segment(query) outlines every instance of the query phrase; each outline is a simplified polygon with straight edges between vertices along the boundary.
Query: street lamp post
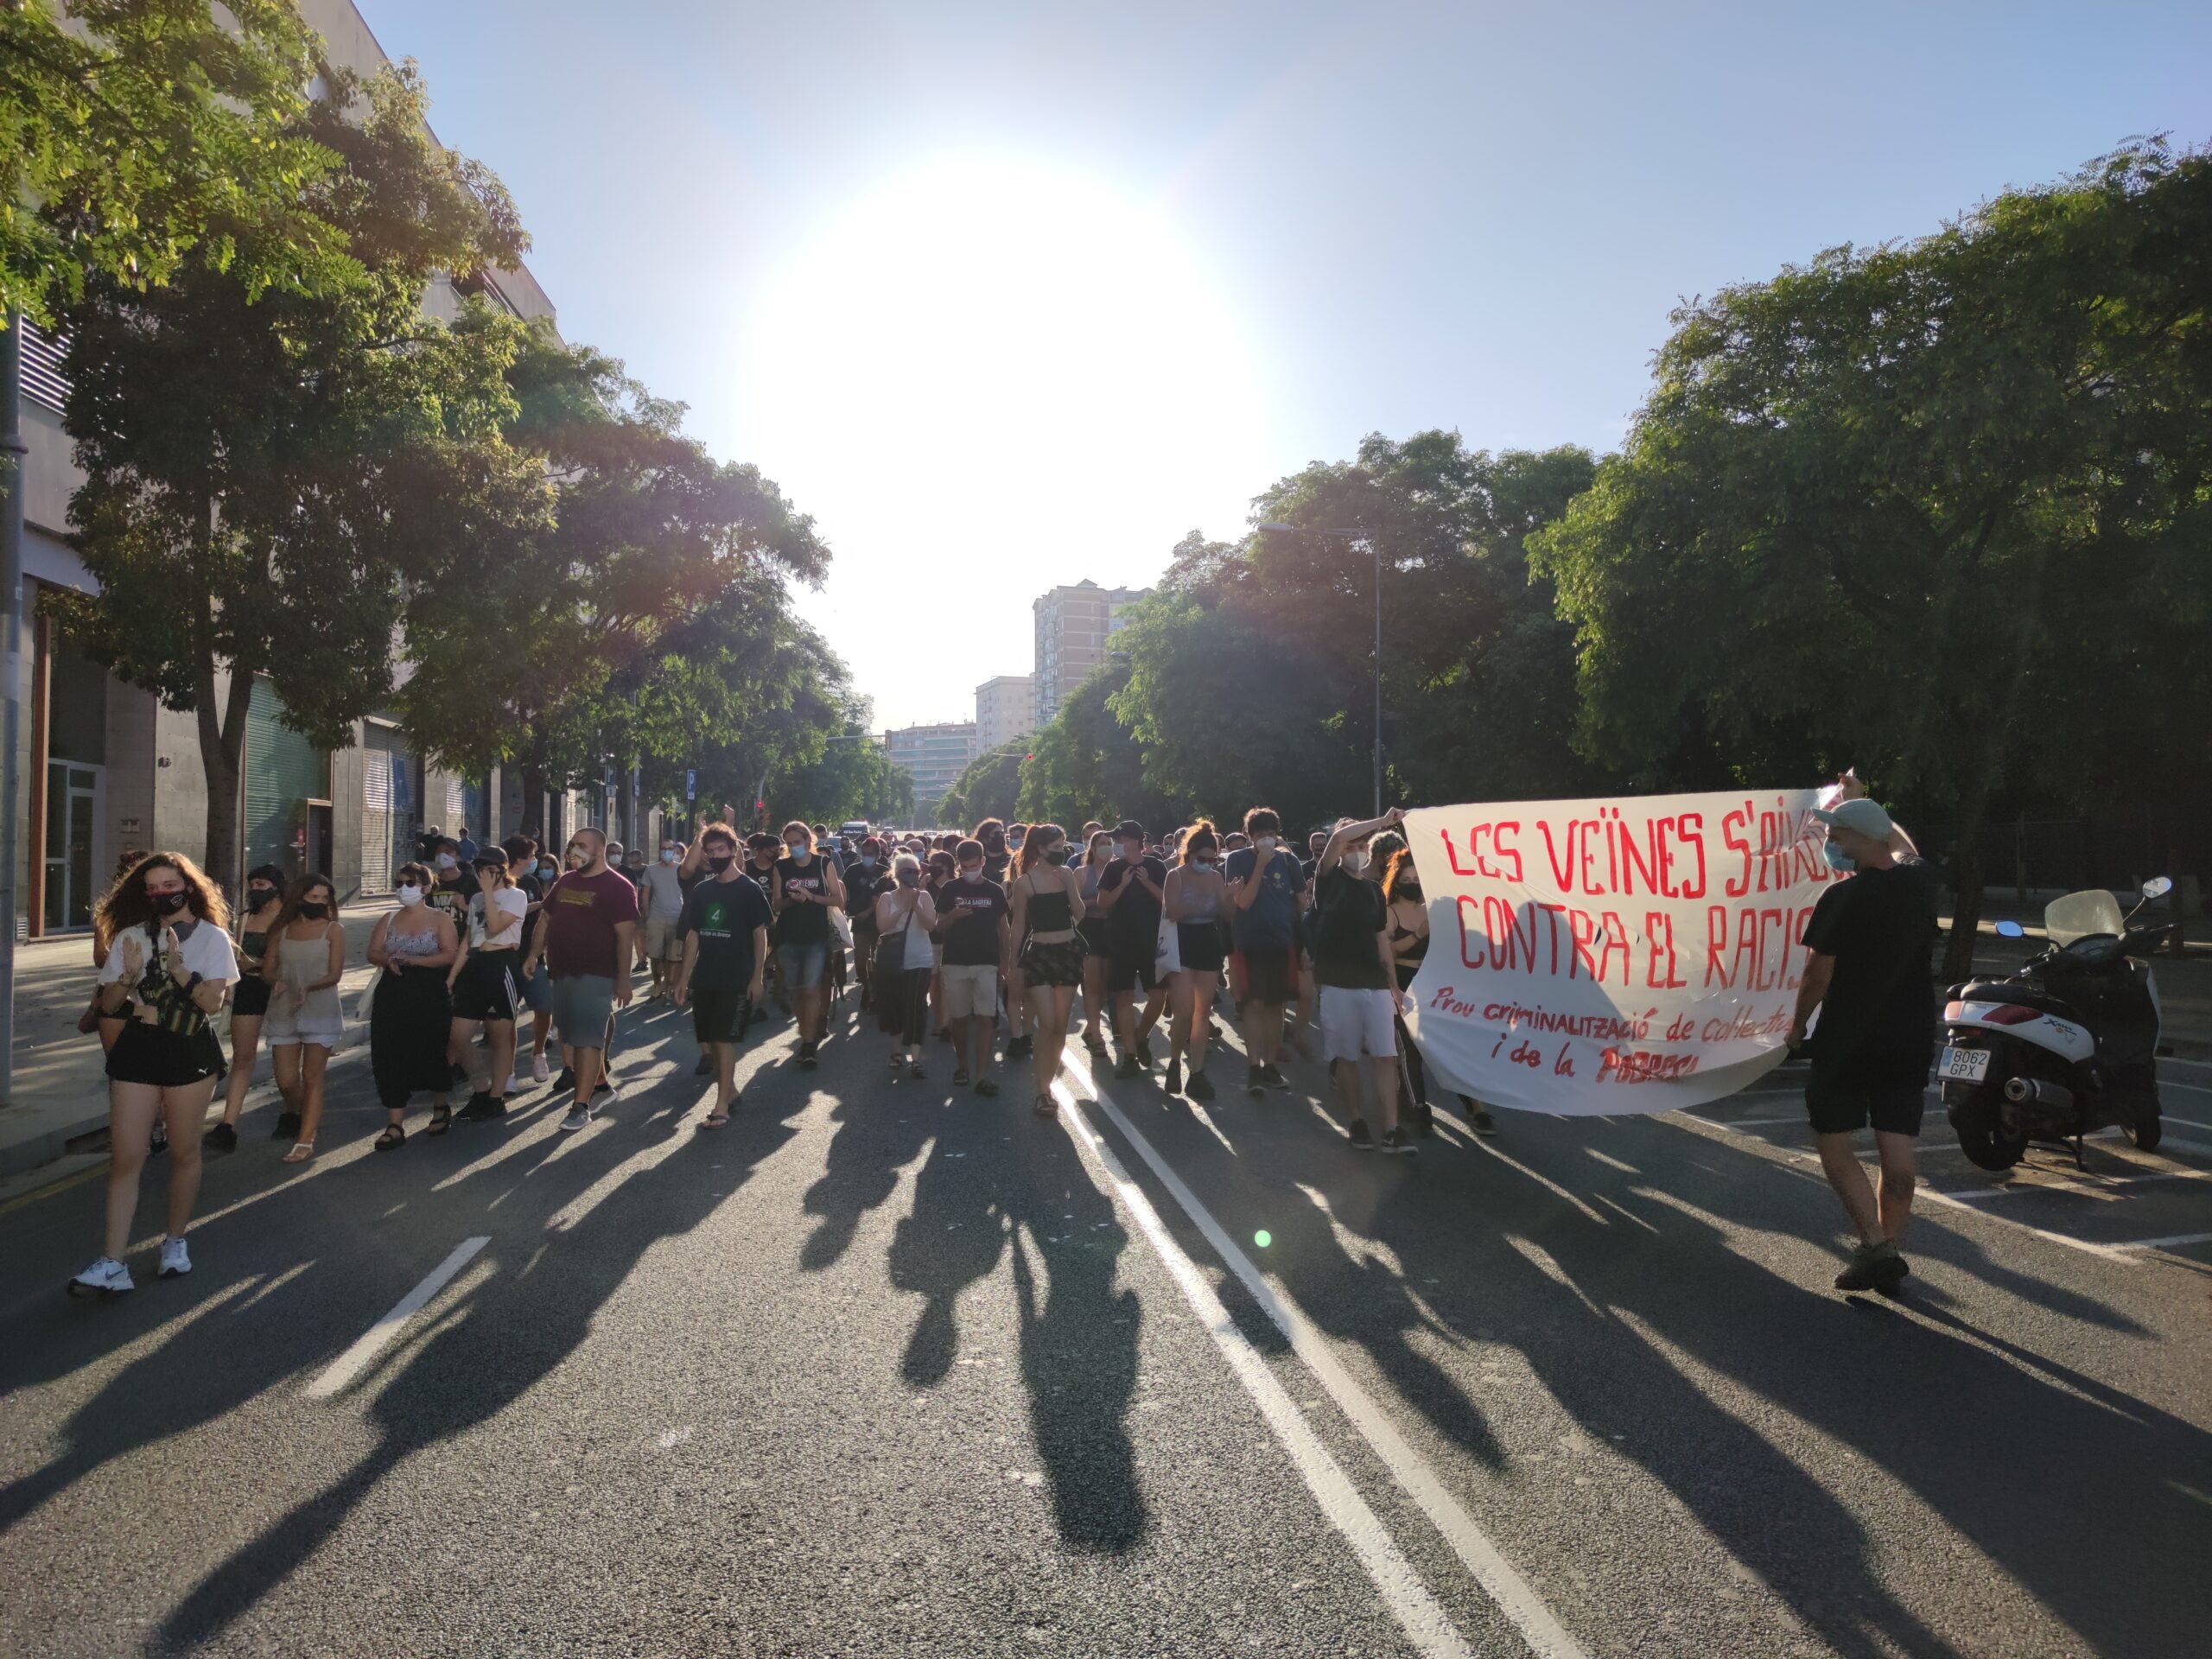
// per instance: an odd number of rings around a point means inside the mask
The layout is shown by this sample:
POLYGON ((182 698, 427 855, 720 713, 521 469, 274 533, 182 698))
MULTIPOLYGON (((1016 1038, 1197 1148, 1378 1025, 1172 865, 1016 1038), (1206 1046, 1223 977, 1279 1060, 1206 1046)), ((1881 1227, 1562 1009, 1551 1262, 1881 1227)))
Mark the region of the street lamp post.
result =
POLYGON ((1371 767, 1374 814, 1379 817, 1383 810, 1381 668, 1382 639, 1382 596, 1379 543, 1365 531, 1355 528, 1315 528, 1278 522, 1263 522, 1257 525, 1259 531, 1306 535, 1344 541, 1355 546, 1365 543, 1373 557, 1372 733, 1371 767))

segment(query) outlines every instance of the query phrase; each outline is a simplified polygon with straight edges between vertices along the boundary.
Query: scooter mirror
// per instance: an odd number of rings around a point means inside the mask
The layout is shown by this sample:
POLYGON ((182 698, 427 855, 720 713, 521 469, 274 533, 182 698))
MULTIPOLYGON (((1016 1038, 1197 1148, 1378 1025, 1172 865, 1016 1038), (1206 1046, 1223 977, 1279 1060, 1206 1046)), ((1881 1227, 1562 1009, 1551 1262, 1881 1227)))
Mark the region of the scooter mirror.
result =
POLYGON ((2024 930, 2019 923, 2008 919, 1997 921, 1993 925, 1993 931, 1999 936, 2006 938, 2018 939, 2024 937, 2024 930))
POLYGON ((2145 899, 2162 897, 2171 891, 2173 883, 2170 877, 2160 876, 2145 880, 2139 890, 2145 899))

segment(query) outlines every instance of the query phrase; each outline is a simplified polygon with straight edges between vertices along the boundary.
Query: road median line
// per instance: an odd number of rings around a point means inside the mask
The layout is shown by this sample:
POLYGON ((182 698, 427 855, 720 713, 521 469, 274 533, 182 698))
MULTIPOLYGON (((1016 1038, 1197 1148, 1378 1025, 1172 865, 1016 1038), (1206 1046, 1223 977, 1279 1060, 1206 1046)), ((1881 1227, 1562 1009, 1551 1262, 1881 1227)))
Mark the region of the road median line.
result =
POLYGON ((490 1241, 488 1235, 465 1239, 446 1258, 307 1387, 307 1396, 315 1399, 328 1399, 347 1387, 398 1334, 405 1323, 429 1302, 490 1241))

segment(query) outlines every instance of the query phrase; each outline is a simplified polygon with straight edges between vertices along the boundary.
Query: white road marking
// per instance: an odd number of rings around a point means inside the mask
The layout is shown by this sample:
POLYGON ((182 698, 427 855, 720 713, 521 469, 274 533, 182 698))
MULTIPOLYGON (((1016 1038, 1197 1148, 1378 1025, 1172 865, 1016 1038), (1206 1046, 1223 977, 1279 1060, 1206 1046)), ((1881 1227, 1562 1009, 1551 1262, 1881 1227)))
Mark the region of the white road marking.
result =
POLYGON ((2196 1094, 2212 1095, 2212 1088, 2205 1085, 2183 1082, 2177 1079, 2166 1078, 2160 1080, 2160 1086, 2177 1088, 2196 1094))
POLYGON ((2212 1241, 2212 1232, 2200 1232, 2136 1241, 2117 1247, 2123 1249, 2138 1250, 2152 1250, 2212 1241))
POLYGON ((2169 1123, 2178 1123, 2189 1128, 2212 1131, 2212 1123, 2177 1117, 2162 1114, 2163 1122, 2169 1123))
POLYGON ((405 1296, 307 1387, 308 1397, 327 1400, 351 1383, 398 1334, 405 1322, 430 1301, 477 1253, 491 1242, 488 1236, 467 1237, 405 1296))
MULTIPOLYGON (((1349 1376, 1293 1299, 1266 1279, 1169 1165, 1096 1084, 1085 1065, 1071 1055, 1066 1068, 1090 1089, 1096 1103, 1285 1338, 1339 1409, 1430 1521, 1540 1659, 1583 1659, 1583 1650, 1372 1400, 1349 1376)), ((1179 1286, 1295 1460, 1333 1523, 1344 1534, 1408 1635, 1429 1652, 1471 1651, 1275 1379, 1109 1147, 1090 1128, 1065 1082, 1055 1082, 1071 1132, 1080 1145, 1095 1154, 1179 1286)))
MULTIPOLYGON (((1700 1117, 1698 1121, 1707 1122, 1718 1128, 1734 1128, 1788 1125, 1809 1127, 1808 1119, 1802 1117, 1737 1120, 1725 1122, 1714 1119, 1700 1117)), ((1696 1116, 1686 1111, 1684 1116, 1696 1116)))

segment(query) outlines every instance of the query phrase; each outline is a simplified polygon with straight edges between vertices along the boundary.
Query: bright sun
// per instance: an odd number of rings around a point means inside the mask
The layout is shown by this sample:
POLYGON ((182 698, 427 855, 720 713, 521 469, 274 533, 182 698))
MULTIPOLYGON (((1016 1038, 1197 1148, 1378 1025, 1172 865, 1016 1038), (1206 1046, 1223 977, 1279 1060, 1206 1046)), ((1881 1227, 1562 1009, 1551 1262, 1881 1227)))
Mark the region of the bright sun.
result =
POLYGON ((821 522, 837 557, 825 626, 849 658, 874 642, 840 634, 874 633, 912 603, 879 607, 868 594, 905 561, 1037 559, 1008 595, 1014 639, 954 669, 950 683, 969 689, 982 674, 1027 671, 1029 599, 1058 582, 1150 580, 1178 535, 1196 525, 1224 538, 1240 533, 1247 500, 1268 484, 1266 404, 1235 317, 1163 217, 1089 179, 1014 162, 956 158, 907 173, 834 215, 771 282, 748 321, 741 385, 747 448, 821 522))

